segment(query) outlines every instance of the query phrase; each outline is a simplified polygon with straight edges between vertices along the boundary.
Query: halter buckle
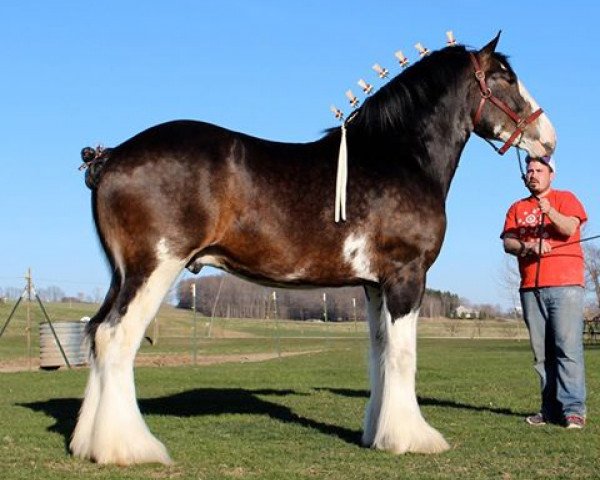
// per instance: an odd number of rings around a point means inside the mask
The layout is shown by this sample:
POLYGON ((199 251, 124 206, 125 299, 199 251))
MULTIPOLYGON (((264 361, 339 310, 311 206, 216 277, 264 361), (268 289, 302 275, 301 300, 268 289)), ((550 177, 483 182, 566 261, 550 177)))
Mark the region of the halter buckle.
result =
POLYGON ((519 130, 524 130, 529 123, 530 123, 528 118, 524 118, 526 119, 521 119, 516 125, 516 129, 519 130))

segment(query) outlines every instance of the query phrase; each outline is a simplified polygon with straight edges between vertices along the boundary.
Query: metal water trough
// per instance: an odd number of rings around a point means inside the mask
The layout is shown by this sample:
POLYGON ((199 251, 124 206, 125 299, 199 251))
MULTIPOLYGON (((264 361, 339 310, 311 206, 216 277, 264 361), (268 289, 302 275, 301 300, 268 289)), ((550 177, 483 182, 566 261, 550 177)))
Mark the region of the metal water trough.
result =
MULTIPOLYGON (((83 322, 51 322, 65 354, 71 366, 83 365, 87 363, 87 351, 84 345, 84 333, 86 324, 83 322)), ((49 324, 46 322, 40 324, 40 369, 56 369, 60 367, 67 366, 49 324)))

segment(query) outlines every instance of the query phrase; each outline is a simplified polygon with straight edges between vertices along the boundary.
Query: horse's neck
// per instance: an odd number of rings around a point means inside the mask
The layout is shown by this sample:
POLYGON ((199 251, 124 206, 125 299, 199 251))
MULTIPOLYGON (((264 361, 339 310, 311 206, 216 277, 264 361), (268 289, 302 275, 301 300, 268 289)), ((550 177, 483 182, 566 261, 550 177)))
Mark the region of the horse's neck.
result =
POLYGON ((458 94, 447 95, 440 100, 439 107, 420 122, 423 131, 414 133, 425 139, 423 143, 426 157, 422 162, 421 167, 432 182, 438 185, 445 199, 446 198, 463 150, 470 136, 469 123, 469 105, 468 100, 463 102, 461 98, 468 98, 466 90, 458 94))

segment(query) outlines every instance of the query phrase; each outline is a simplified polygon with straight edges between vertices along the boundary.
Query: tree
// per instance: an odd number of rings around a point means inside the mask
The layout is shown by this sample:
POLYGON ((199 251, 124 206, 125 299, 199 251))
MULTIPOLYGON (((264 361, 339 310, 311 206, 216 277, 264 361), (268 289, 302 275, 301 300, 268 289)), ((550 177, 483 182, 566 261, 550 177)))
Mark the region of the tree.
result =
POLYGON ((39 289, 38 293, 40 297, 43 301, 50 302, 58 302, 65 296, 65 292, 61 288, 57 286, 52 285, 45 288, 39 289))
POLYGON ((586 288, 594 293, 596 298, 596 305, 600 310, 600 248, 589 244, 584 246, 585 260, 586 288))
POLYGON ((21 287, 20 289, 15 287, 5 287, 3 290, 2 295, 4 298, 11 299, 18 299, 21 295, 23 293, 23 289, 21 287))
MULTIPOLYGON (((327 317, 329 321, 353 321, 356 313, 357 320, 365 321, 365 296, 362 287, 328 288, 295 290, 291 289, 273 289, 247 282, 228 274, 199 277, 180 281, 176 289, 179 308, 192 308, 191 284, 196 284, 196 310, 207 316, 227 317, 248 318, 273 318, 276 309, 277 317, 300 320, 323 319, 325 304, 327 308, 327 317), (273 297, 274 291, 276 295, 276 306, 273 297), (326 304, 322 299, 326 293, 326 304)), ((420 315, 432 317, 449 316, 459 304, 459 296, 446 291, 426 290, 420 315)))
POLYGON ((504 293, 504 297, 509 301, 512 308, 511 314, 516 314, 521 309, 519 294, 520 278, 520 274, 518 270, 518 266, 517 259, 510 255, 505 255, 503 265, 498 278, 498 282, 499 286, 504 293))

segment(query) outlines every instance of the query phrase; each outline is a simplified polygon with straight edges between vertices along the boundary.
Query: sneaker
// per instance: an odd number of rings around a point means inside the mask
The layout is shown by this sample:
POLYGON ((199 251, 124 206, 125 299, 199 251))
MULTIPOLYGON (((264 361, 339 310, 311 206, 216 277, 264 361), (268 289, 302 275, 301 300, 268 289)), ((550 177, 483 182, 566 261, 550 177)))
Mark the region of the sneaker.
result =
POLYGON ((526 417, 525 420, 526 423, 533 426, 541 426, 546 425, 546 420, 541 412, 536 414, 531 416, 526 417))
POLYGON ((577 415, 570 415, 565 417, 566 424, 566 428, 569 429, 583 429, 585 425, 585 418, 581 416, 577 415))

